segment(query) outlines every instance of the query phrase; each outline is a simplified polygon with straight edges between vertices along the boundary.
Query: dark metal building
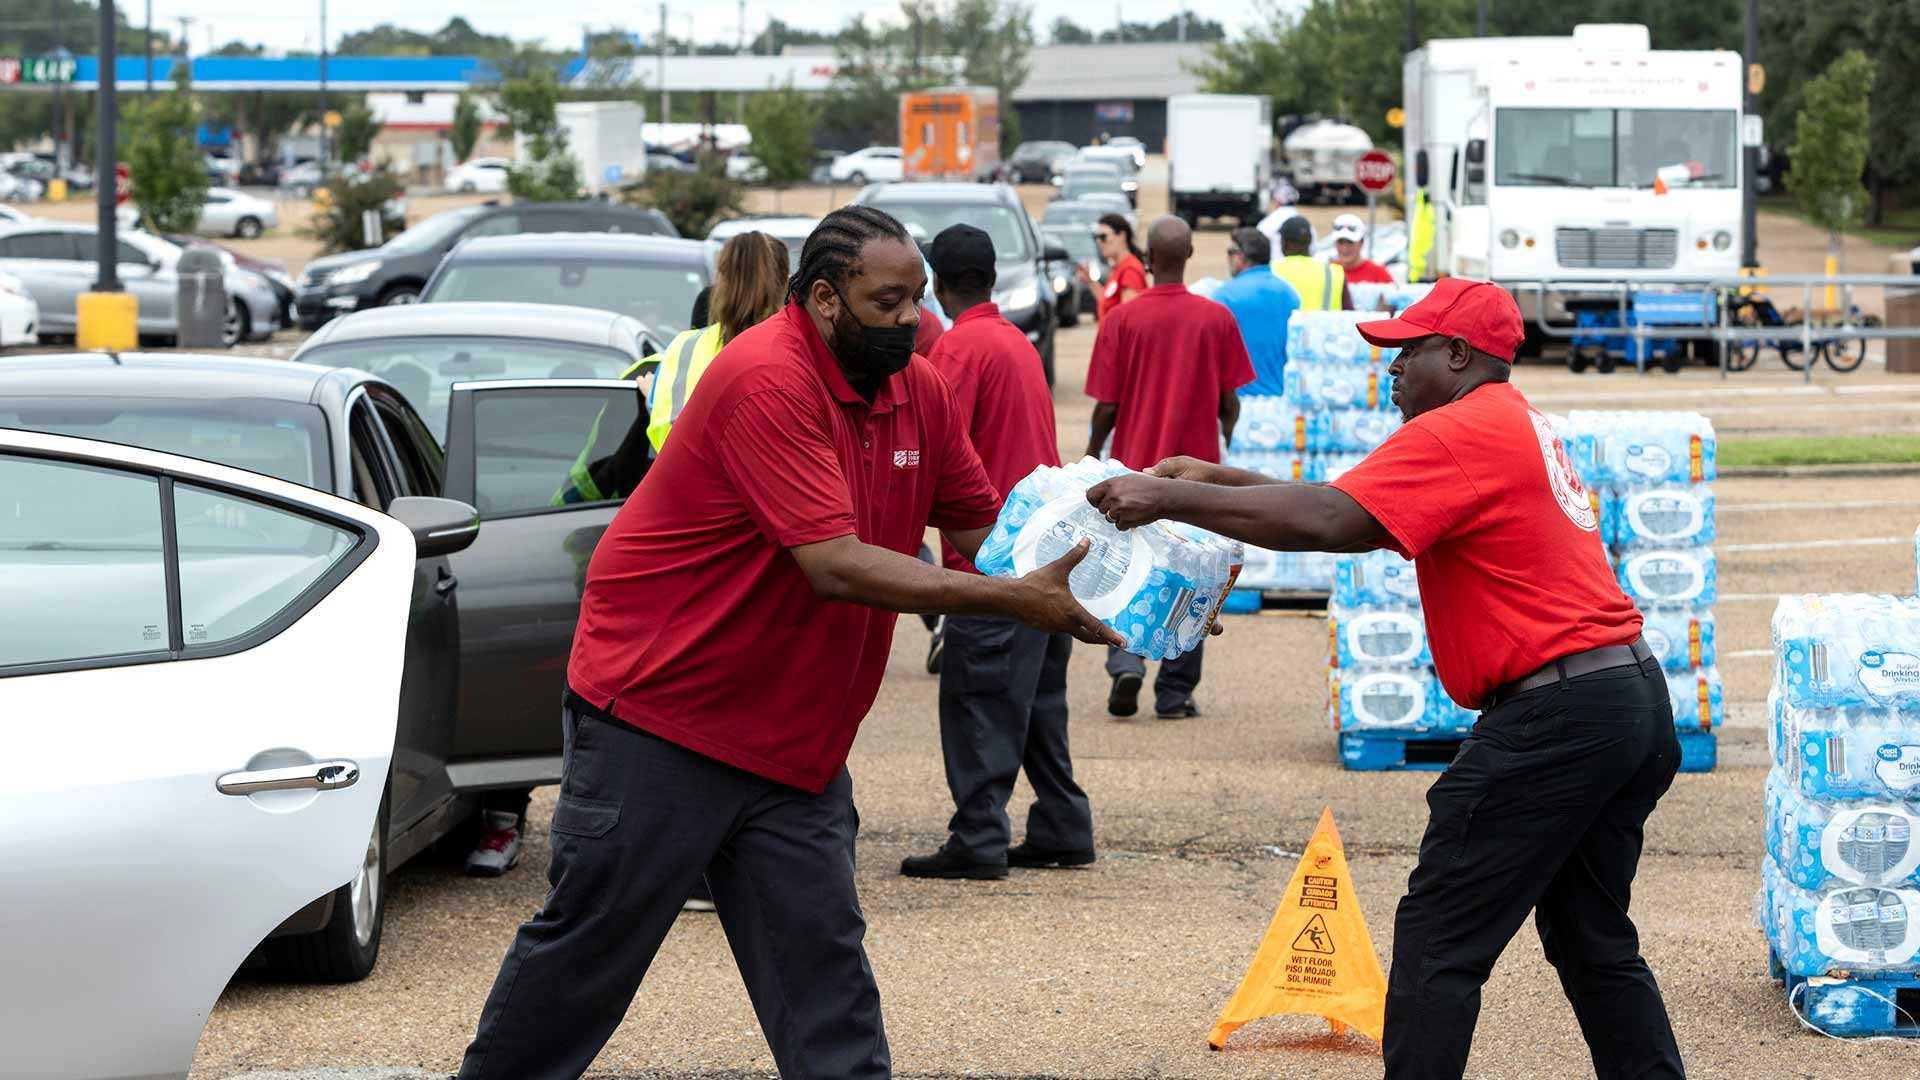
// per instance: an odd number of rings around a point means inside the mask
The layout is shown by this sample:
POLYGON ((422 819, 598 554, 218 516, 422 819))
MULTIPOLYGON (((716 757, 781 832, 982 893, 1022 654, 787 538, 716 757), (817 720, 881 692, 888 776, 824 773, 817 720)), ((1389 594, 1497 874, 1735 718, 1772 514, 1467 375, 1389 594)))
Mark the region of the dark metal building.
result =
POLYGON ((1199 92, 1201 79, 1193 70, 1207 59, 1209 46, 1196 43, 1132 43, 1122 44, 1041 46, 1032 49, 1029 78, 1013 95, 1022 140, 1061 140, 1084 146, 1100 135, 1130 135, 1140 139, 1152 153, 1163 152, 1166 135, 1166 102, 1171 95, 1199 92))

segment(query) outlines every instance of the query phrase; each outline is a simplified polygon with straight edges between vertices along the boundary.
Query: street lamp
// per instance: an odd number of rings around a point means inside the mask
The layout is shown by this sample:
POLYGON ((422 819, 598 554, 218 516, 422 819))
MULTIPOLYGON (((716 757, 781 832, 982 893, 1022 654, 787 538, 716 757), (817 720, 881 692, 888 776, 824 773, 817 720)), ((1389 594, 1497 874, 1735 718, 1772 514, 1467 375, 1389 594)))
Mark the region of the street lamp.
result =
POLYGON ((327 0, 320 0, 319 102, 320 108, 320 139, 318 161, 322 175, 326 173, 330 161, 329 130, 327 123, 329 108, 327 77, 328 59, 327 0))

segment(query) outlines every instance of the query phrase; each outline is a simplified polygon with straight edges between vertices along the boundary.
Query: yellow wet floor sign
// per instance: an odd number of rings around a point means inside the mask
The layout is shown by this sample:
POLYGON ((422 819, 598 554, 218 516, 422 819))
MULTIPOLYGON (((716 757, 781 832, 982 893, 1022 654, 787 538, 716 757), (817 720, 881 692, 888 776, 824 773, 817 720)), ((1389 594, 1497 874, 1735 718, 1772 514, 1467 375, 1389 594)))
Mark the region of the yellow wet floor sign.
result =
POLYGON ((1324 810, 1248 971, 1208 1035, 1211 1049, 1223 1049, 1231 1032, 1252 1020, 1280 1014, 1315 1014, 1329 1020, 1336 1035, 1350 1025, 1378 1042, 1382 1038, 1386 982, 1358 904, 1343 848, 1329 808, 1324 810))

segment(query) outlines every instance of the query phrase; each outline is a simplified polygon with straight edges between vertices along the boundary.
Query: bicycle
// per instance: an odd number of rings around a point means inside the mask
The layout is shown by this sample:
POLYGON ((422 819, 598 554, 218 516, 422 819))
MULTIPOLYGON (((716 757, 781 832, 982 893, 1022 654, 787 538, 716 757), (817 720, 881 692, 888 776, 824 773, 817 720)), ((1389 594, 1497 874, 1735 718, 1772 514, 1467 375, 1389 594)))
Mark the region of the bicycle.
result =
MULTIPOLYGON (((1798 337, 1780 335, 1767 338, 1737 339, 1725 343, 1728 371, 1746 371, 1756 364, 1763 349, 1770 345, 1778 352, 1784 365, 1792 371, 1805 371, 1808 363, 1824 362, 1836 373, 1846 373, 1857 369, 1865 359, 1867 343, 1862 337, 1845 337, 1813 343, 1811 361, 1801 356, 1805 348, 1798 337)), ((1731 322, 1736 326, 1782 328, 1799 322, 1783 316, 1767 295, 1755 294, 1730 296, 1726 301, 1731 322)), ((1881 325, 1880 317, 1863 314, 1855 304, 1845 322, 1833 316, 1818 317, 1813 325, 1822 328, 1846 325, 1871 327, 1881 325)))

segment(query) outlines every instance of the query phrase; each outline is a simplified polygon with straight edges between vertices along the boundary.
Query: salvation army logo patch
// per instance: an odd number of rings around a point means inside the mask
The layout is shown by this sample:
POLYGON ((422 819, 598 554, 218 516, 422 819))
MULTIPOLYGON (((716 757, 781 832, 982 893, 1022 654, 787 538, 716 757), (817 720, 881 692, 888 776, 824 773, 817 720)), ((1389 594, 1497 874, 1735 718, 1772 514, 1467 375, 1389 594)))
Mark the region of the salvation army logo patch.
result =
POLYGON ((1556 502, 1571 521, 1583 531, 1597 532, 1598 514, 1551 424, 1544 416, 1532 409, 1528 409, 1528 415, 1541 451, 1549 485, 1556 502))

